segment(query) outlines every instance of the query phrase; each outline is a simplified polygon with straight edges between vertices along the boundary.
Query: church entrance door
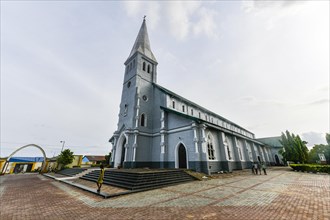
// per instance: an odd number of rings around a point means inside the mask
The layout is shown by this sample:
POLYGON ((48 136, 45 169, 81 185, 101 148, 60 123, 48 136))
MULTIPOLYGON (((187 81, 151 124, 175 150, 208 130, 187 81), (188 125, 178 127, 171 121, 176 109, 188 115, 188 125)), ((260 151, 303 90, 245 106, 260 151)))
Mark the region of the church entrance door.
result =
POLYGON ((278 155, 275 155, 276 165, 280 165, 280 163, 278 155))
POLYGON ((120 167, 123 168, 124 164, 126 149, 125 147, 126 143, 126 139, 125 138, 122 144, 122 150, 120 162, 120 167))
POLYGON ((179 168, 187 168, 187 163, 186 150, 185 148, 181 143, 178 149, 178 154, 179 164, 179 168))

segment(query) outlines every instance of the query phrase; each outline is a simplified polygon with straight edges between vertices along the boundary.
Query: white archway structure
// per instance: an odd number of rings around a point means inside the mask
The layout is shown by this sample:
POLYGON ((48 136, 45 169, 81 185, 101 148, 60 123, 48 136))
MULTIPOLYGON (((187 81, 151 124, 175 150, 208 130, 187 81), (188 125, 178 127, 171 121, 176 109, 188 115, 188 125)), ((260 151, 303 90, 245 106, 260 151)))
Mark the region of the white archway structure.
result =
POLYGON ((6 160, 6 161, 1 172, 3 174, 5 174, 5 172, 8 166, 9 162, 9 161, 13 155, 14 155, 19 151, 23 149, 32 146, 30 147, 35 147, 39 149, 42 153, 44 158, 44 160, 42 164, 42 167, 40 172, 41 172, 45 169, 46 163, 46 154, 44 150, 39 146, 35 144, 29 144, 24 146, 23 146, 14 151, 6 160))
POLYGON ((121 165, 122 163, 126 161, 127 149, 126 149, 128 142, 128 138, 124 131, 120 136, 117 142, 117 144, 114 157, 114 167, 117 167, 121 165), (124 157, 124 159, 122 162, 122 157, 124 157), (124 154, 124 155, 121 154, 125 153, 124 154))

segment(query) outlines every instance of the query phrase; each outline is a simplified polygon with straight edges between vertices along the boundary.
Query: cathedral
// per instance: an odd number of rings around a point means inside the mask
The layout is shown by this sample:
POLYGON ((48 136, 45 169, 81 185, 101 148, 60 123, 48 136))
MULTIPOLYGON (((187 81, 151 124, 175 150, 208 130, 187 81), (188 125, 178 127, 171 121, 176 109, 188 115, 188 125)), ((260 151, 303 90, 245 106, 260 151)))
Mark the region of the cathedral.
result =
POLYGON ((260 161, 269 164, 275 163, 271 147, 256 139, 254 134, 235 123, 163 87, 157 83, 157 61, 151 49, 145 19, 144 19, 133 47, 125 63, 125 68, 117 130, 110 139, 113 146, 112 150, 111 167, 124 168, 184 168, 208 174, 219 172, 250 168, 252 163, 260 161))

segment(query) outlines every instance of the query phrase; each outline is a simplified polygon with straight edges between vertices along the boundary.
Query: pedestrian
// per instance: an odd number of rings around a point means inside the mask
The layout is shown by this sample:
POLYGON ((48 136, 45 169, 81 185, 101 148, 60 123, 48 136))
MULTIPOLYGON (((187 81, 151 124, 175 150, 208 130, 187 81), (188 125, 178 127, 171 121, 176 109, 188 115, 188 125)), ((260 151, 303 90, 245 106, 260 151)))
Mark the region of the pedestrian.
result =
POLYGON ((257 176, 258 172, 258 167, 257 163, 254 163, 254 167, 253 165, 254 169, 254 171, 257 176))
POLYGON ((265 176, 266 175, 267 175, 266 169, 266 165, 263 161, 262 166, 262 168, 265 176))
POLYGON ((100 192, 103 182, 104 176, 104 167, 102 163, 100 166, 101 171, 100 169, 100 174, 98 179, 97 182, 97 188, 98 186, 97 192, 100 192))
POLYGON ((254 161, 251 165, 251 168, 252 174, 255 174, 254 165, 254 161))
POLYGON ((257 170, 257 175, 259 170, 259 172, 260 176, 261 174, 261 169, 262 165, 261 167, 261 162, 258 162, 257 166, 258 172, 257 170))

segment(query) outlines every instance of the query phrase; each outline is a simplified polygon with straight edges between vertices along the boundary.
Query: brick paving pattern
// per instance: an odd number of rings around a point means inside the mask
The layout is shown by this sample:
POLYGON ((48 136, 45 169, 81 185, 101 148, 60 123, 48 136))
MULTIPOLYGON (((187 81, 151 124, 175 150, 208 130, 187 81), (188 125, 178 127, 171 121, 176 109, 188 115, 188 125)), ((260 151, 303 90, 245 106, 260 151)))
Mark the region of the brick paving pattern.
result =
MULTIPOLYGON (((233 176, 226 178, 218 178, 205 181, 197 181, 179 185, 106 199, 55 180, 38 174, 28 174, 8 175, 0 177, 0 220, 15 219, 126 219, 264 219, 330 219, 330 175, 313 174, 294 172, 289 169, 274 169, 269 170, 269 175, 253 175, 247 172, 243 175, 233 176)), ((78 179, 79 183, 85 183, 78 179)))

